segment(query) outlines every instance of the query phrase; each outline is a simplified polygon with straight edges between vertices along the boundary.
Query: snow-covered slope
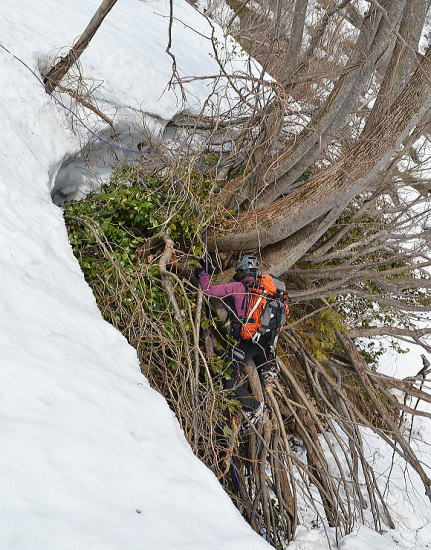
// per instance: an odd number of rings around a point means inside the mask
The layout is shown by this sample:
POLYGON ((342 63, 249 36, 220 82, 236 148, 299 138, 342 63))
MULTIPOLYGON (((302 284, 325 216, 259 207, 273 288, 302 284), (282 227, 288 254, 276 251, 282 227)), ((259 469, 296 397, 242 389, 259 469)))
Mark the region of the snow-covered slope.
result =
MULTIPOLYGON (((61 210, 52 203, 51 194, 70 197, 95 185, 94 175, 105 174, 110 162, 135 158, 135 154, 116 150, 115 154, 75 120, 76 135, 72 133, 64 109, 47 96, 37 79, 21 62, 0 48, 2 83, 0 90, 0 289, 0 550, 107 550, 111 549, 178 550, 261 550, 270 546, 248 528, 211 473, 193 456, 163 398, 151 390, 140 372, 135 352, 118 332, 103 320, 69 246, 61 210)), ((95 93, 101 109, 113 119, 120 136, 114 144, 133 149, 148 133, 157 140, 167 122, 181 110, 198 111, 212 89, 208 80, 194 80, 187 85, 188 103, 183 106, 180 92, 166 88, 171 76, 172 59, 167 55, 169 6, 167 1, 119 0, 81 59, 84 77, 103 81, 95 93)), ((48 65, 59 50, 70 45, 87 24, 101 0, 2 0, 0 10, 0 43, 35 70, 48 65)), ((388 502, 397 530, 380 535, 365 526, 342 539, 342 549, 423 550, 431 545, 431 513, 421 485, 398 458, 391 464, 391 452, 375 435, 367 434, 368 455, 376 468, 383 492, 387 473, 393 471, 388 502)), ((219 69, 213 55, 208 22, 184 1, 175 2, 172 49, 181 76, 217 74, 219 69)), ((292 550, 326 550, 335 540, 334 531, 300 526, 292 550)), ((414 445, 424 463, 429 466, 430 422, 421 418, 414 426, 414 445)), ((91 129, 107 139, 111 130, 87 110, 73 106, 91 129)), ((401 377, 418 372, 418 361, 410 356, 411 366, 405 356, 397 374, 401 377)), ((394 374, 394 357, 385 357, 384 371, 394 374)), ((242 70, 244 58, 233 59, 232 71, 242 70)))
MULTIPOLYGON (((70 247, 60 209, 52 203, 50 193, 62 160, 77 154, 81 141, 66 128, 63 110, 47 96, 33 75, 17 60, 0 49, 2 84, 0 91, 1 146, 0 183, 0 548, 24 550, 193 549, 258 550, 269 546, 249 528, 225 494, 213 475, 194 457, 163 397, 152 391, 141 374, 135 352, 112 326, 103 321, 70 247)), ((165 2, 119 1, 81 61, 86 75, 105 80, 97 94, 119 105, 119 118, 131 117, 135 109, 144 109, 169 120, 179 109, 172 91, 161 95, 170 75, 171 59, 165 54, 167 19, 152 12, 167 13, 165 2)), ((99 0, 2 0, 0 12, 0 42, 35 69, 53 52, 72 43, 99 4, 99 0)), ((174 28, 174 47, 182 72, 213 72, 215 67, 202 38, 178 24, 174 28)), ((203 28, 205 22, 189 5, 177 4, 177 16, 192 26, 203 28)), ((198 107, 207 90, 202 84, 196 84, 192 90, 198 107)), ((138 124, 139 112, 131 122, 138 124)))
MULTIPOLYGON (((55 181, 50 182, 52 193, 58 204, 66 198, 79 197, 100 184, 100 177, 106 178, 106 166, 119 161, 127 162, 137 157, 136 153, 128 153, 129 149, 136 151, 139 142, 162 140, 166 124, 180 112, 199 113, 205 103, 208 110, 213 102, 233 106, 236 94, 225 78, 218 82, 198 77, 220 74, 220 68, 215 59, 214 46, 230 73, 244 73, 248 59, 240 50, 233 52, 231 39, 226 41, 220 28, 209 24, 207 20, 183 0, 174 4, 171 47, 170 52, 174 55, 178 75, 188 81, 179 86, 170 86, 173 60, 166 52, 169 39, 169 2, 162 0, 121 0, 111 11, 79 60, 80 71, 74 66, 63 85, 82 91, 93 90, 92 98, 104 114, 114 121, 116 135, 114 141, 111 128, 91 111, 70 100, 70 96, 56 93, 55 97, 71 108, 73 114, 60 108, 54 110, 80 135, 56 161, 60 163, 62 169, 55 181), (96 132, 98 136, 113 143, 116 148, 112 150, 90 132, 96 132), (77 82, 82 75, 85 81, 77 82), (212 93, 215 86, 218 94, 212 93), (182 98, 187 93, 187 102, 182 98)), ((37 72, 49 69, 57 55, 64 54, 83 30, 98 6, 99 2, 66 0, 60 3, 48 0, 36 3, 29 0, 24 0, 18 5, 12 0, 4 0, 1 6, 0 19, 2 44, 37 72)), ((31 101, 35 93, 44 95, 39 81, 29 73, 27 101, 31 101)), ((10 64, 3 49, 1 63, 10 64)), ((258 64, 252 62, 252 66, 259 70, 258 64)))

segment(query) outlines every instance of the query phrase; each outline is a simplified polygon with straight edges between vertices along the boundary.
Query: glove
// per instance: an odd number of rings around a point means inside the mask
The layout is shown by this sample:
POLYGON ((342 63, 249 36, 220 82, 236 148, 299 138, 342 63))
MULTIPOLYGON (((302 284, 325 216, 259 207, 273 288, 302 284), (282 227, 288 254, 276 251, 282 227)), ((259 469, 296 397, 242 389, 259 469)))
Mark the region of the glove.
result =
POLYGON ((199 279, 199 278, 202 273, 206 273, 206 272, 205 268, 201 267, 199 267, 194 270, 194 274, 197 279, 199 279))

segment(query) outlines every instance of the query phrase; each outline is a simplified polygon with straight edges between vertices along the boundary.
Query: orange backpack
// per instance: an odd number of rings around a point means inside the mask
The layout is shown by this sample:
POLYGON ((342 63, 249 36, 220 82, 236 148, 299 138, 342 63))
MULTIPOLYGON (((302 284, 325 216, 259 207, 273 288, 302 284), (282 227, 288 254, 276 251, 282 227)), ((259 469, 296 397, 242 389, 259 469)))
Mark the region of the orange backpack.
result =
POLYGON ((242 324, 240 336, 243 340, 251 340, 257 343, 262 336, 268 336, 268 341, 269 345, 273 345, 275 339, 284 325, 289 312, 288 302, 289 298, 283 282, 269 274, 260 274, 252 283, 249 283, 246 287, 248 298, 248 303, 245 317, 242 324))

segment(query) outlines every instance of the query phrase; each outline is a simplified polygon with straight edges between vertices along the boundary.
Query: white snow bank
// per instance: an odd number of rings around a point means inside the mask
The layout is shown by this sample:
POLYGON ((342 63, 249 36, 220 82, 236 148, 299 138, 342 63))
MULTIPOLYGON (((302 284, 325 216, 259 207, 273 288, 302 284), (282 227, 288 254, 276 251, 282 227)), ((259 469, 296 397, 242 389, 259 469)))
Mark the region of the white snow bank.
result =
MULTIPOLYGON (((237 102, 237 94, 224 76, 221 80, 201 78, 220 75, 220 68, 215 58, 214 47, 218 48, 218 56, 226 62, 226 69, 229 74, 248 74, 250 66, 258 72, 260 67, 237 48, 231 39, 224 37, 220 28, 211 24, 185 1, 174 2, 171 51, 175 58, 178 76, 192 80, 182 85, 188 100, 184 102, 181 87, 169 85, 172 75, 172 58, 165 52, 169 39, 169 2, 162 0, 121 0, 114 7, 79 60, 83 76, 90 87, 96 86, 93 97, 101 111, 113 120, 116 132, 115 140, 110 136, 111 128, 92 112, 79 105, 73 105, 73 109, 92 131, 124 148, 135 150, 141 141, 161 141, 166 124, 181 112, 200 113, 204 104, 210 111, 212 103, 229 108, 237 102)), ((44 0, 40 3, 24 0, 18 5, 12 0, 4 0, 0 9, 1 43, 36 70, 47 70, 56 55, 64 54, 83 30, 100 3, 95 1, 63 0, 60 5, 52 0, 44 0)), ((109 149, 86 130, 74 117, 73 124, 80 136, 65 158, 66 169, 60 174, 53 192, 58 202, 82 196, 106 180, 107 170, 117 162, 127 162, 138 157, 125 151, 109 149)), ((34 76, 29 101, 34 93, 42 93, 34 76)), ((64 94, 59 98, 69 106, 70 98, 64 94)), ((75 80, 71 84, 66 81, 65 86, 76 87, 75 80)), ((74 79, 78 73, 74 67, 71 73, 74 79)), ((6 62, 3 50, 1 63, 6 62)))
MULTIPOLYGON (((64 158, 77 153, 80 141, 65 128, 63 113, 44 92, 35 79, 21 64, 0 50, 1 89, 0 104, 2 160, 0 166, 0 508, 0 548, 24 550, 152 549, 165 550, 235 550, 268 548, 267 544, 247 526, 214 477, 193 455, 164 399, 150 388, 140 372, 135 352, 112 326, 103 321, 69 244, 61 212, 51 201, 50 192, 57 171, 64 158)), ((120 0, 82 60, 86 74, 105 80, 103 92, 115 102, 155 112, 166 118, 175 113, 172 96, 159 97, 166 80, 170 64, 162 50, 160 34, 163 20, 156 26, 149 13, 167 9, 163 3, 120 0)), ((34 68, 45 54, 72 43, 99 4, 99 0, 37 0, 3 0, 0 15, 0 41, 34 68)), ((197 47, 194 33, 174 34, 174 45, 190 62, 190 72, 197 65, 205 71, 211 61, 206 51, 197 47)), ((177 4, 182 17, 191 25, 200 19, 193 9, 185 4, 177 4)))
MULTIPOLYGON (((0 182, 0 393, 0 549, 35 550, 139 549, 150 550, 251 550, 270 547, 246 525, 211 473, 193 456, 164 400, 150 388, 140 373, 136 355, 117 331, 103 321, 69 245, 61 211, 52 204, 50 195, 60 167, 69 163, 57 180, 66 194, 95 184, 79 150, 90 138, 82 127, 76 137, 67 128, 63 111, 46 95, 33 75, 12 57, 0 49, 0 68, 3 79, 0 91, 1 143, 0 182)), ((85 76, 104 81, 96 93, 103 111, 113 118, 120 133, 120 145, 134 148, 147 130, 154 136, 183 108, 180 94, 165 89, 171 75, 171 58, 166 54, 168 5, 162 1, 119 0, 81 60, 85 76)), ((0 42, 35 69, 49 61, 60 48, 70 45, 90 19, 101 0, 20 0, 2 0, 0 15, 0 42)), ((342 549, 425 549, 431 539, 431 513, 419 481, 404 472, 401 460, 396 461, 389 506, 399 530, 378 535, 364 526, 341 541, 342 549)), ((172 49, 182 76, 216 74, 219 69, 211 53, 208 22, 184 2, 176 2, 172 49)), ((300 527, 291 550, 325 550, 335 542, 334 532, 300 527)), ((371 434, 367 436, 369 456, 374 459, 382 481, 391 466, 391 453, 371 434)), ((212 88, 205 80, 188 83, 189 110, 199 110, 212 88)), ((415 445, 421 446, 423 462, 430 464, 428 443, 431 439, 428 419, 417 421, 414 428, 415 445)), ((115 157, 106 155, 106 147, 92 142, 91 163, 99 175, 115 157)), ((90 115, 89 124, 107 138, 106 127, 90 115)), ((233 70, 241 70, 244 59, 233 60, 233 70)), ((120 161, 131 157, 117 152, 120 161)), ((416 360, 409 374, 418 371, 416 360)))

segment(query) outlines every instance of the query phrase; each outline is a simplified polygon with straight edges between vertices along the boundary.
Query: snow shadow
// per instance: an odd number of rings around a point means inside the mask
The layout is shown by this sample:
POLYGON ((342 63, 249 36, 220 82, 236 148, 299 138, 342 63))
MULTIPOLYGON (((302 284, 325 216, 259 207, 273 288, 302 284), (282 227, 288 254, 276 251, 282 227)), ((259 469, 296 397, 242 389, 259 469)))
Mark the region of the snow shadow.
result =
POLYGON ((129 131, 118 133, 113 141, 112 136, 112 129, 100 133, 101 140, 95 139, 88 143, 79 151, 66 155, 60 162, 53 180, 51 195, 54 204, 60 206, 69 201, 82 199, 89 193, 97 190, 105 183, 109 181, 113 167, 121 165, 139 163, 151 150, 149 140, 141 134, 129 131))

